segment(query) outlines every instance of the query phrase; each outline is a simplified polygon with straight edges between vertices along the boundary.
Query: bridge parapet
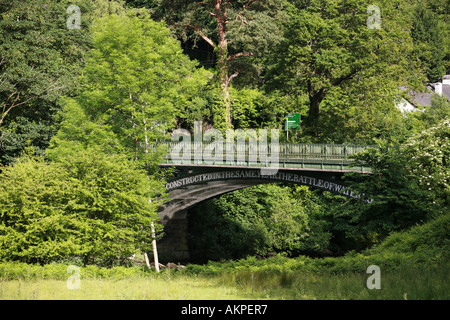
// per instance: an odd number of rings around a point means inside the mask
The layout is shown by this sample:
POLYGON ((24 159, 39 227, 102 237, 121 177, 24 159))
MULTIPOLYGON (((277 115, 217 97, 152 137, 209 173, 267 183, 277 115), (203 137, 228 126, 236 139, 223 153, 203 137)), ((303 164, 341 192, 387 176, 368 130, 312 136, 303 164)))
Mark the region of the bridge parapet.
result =
POLYGON ((278 168, 294 168, 320 170, 370 172, 370 168, 365 166, 353 166, 354 161, 348 157, 374 146, 368 145, 319 144, 310 144, 302 143, 298 144, 290 143, 280 143, 275 145, 276 150, 273 150, 274 146, 270 144, 265 144, 263 148, 255 143, 250 143, 240 144, 225 142, 219 143, 215 142, 211 143, 195 142, 185 143, 181 146, 181 142, 165 142, 160 144, 167 148, 168 152, 161 164, 166 166, 168 165, 183 166, 190 165, 232 167, 244 167, 263 168, 267 167, 278 168), (276 153, 276 163, 273 157, 276 153), (211 144, 214 144, 213 148, 211 148, 211 144), (267 156, 272 154, 272 158, 267 156))

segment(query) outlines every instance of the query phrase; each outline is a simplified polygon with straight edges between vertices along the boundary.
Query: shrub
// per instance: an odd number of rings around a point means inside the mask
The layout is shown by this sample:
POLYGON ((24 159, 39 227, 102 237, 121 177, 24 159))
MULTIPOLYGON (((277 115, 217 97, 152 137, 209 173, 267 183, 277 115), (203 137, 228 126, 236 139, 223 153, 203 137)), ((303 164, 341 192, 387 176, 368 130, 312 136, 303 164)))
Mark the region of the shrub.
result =
POLYGON ((137 168, 136 164, 128 160, 123 156, 98 153, 93 150, 86 150, 65 158, 64 162, 47 163, 43 159, 31 157, 19 160, 14 166, 4 168, 0 180, 0 261, 14 260, 41 264, 72 257, 82 257, 84 264, 91 263, 105 264, 111 266, 118 263, 127 263, 128 257, 139 250, 151 250, 148 240, 151 236, 150 223, 156 219, 156 204, 150 204, 148 200, 152 195, 151 184, 146 175, 137 168))
POLYGON ((189 274, 202 274, 215 275, 223 273, 244 272, 271 272, 279 274, 284 272, 319 273, 344 273, 351 272, 364 273, 369 265, 377 265, 385 271, 406 268, 425 268, 442 263, 448 263, 450 257, 449 253, 450 240, 448 236, 450 229, 450 214, 446 214, 422 225, 415 226, 405 231, 393 233, 377 246, 362 253, 352 251, 341 257, 312 258, 304 256, 300 256, 296 258, 290 258, 280 255, 261 260, 251 257, 234 261, 210 262, 202 266, 198 265, 188 265, 185 272, 189 274))
POLYGON ((191 255, 199 262, 204 263, 209 259, 213 260, 226 259, 237 259, 251 255, 267 256, 268 253, 284 253, 291 256, 304 252, 316 254, 323 252, 328 245, 331 237, 330 233, 326 232, 327 223, 319 213, 318 207, 311 199, 311 192, 305 187, 300 186, 292 188, 275 184, 268 184, 251 187, 235 191, 199 205, 191 211, 190 220, 190 232, 193 236, 190 245, 191 255))

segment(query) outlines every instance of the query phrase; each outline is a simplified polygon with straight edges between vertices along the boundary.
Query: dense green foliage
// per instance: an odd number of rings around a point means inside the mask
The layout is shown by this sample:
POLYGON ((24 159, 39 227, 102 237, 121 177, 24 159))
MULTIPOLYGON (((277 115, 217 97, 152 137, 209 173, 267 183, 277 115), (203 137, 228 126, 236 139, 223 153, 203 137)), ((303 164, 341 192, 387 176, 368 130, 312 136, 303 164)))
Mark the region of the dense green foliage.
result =
POLYGON ((272 184, 243 189, 230 193, 212 201, 201 204, 192 211, 190 219, 191 233, 195 236, 191 240, 191 253, 195 261, 202 262, 213 260, 230 258, 235 259, 255 254, 265 257, 268 253, 283 252, 292 255, 297 255, 302 252, 312 254, 323 253, 328 246, 331 235, 326 229, 328 224, 318 204, 313 201, 313 193, 306 187, 297 187, 293 188, 272 184))
MULTIPOLYGON (((448 116, 443 118, 447 120, 441 121, 434 126, 411 138, 403 148, 405 156, 409 159, 407 167, 413 175, 413 180, 418 181, 420 189, 429 191, 429 201, 435 204, 436 202, 444 207, 448 207, 450 203, 450 171, 449 167, 450 145, 450 120, 448 116)), ((450 104, 447 102, 447 115, 450 110, 450 104)))
POLYGON ((152 143, 167 139, 174 128, 192 129, 194 121, 202 120, 204 128, 281 128, 287 112, 302 112, 302 128, 289 136, 291 142, 377 144, 354 158, 372 167, 373 175, 346 174, 345 178, 355 192, 365 192, 362 201, 293 185, 270 184, 239 190, 202 204, 190 211, 190 251, 195 261, 277 256, 264 262, 251 258, 242 262, 230 262, 230 268, 240 268, 240 263, 267 268, 274 262, 285 270, 360 270, 369 262, 390 267, 404 263, 440 261, 448 244, 450 104, 446 97, 433 95, 431 106, 403 115, 396 106, 408 90, 423 91, 427 82, 440 80, 450 70, 449 1, 438 0, 378 1, 381 23, 375 26, 371 1, 341 0, 168 1, 154 0, 106 1, 0 0, 0 260, 39 263, 68 260, 105 265, 126 264, 131 254, 150 251, 151 226, 159 206, 166 198, 164 183, 168 175, 157 166, 164 151, 153 147, 152 143), (69 4, 80 6, 81 28, 67 28, 69 4), (348 253, 343 259, 311 259, 327 255, 348 253), (372 251, 360 252, 376 245, 372 251))
POLYGON ((448 211, 450 190, 448 184, 450 173, 448 166, 448 160, 450 149, 448 141, 450 137, 450 123, 447 119, 411 138, 404 145, 391 147, 381 145, 376 149, 369 149, 355 156, 357 160, 369 164, 373 170, 373 175, 360 177, 355 174, 349 174, 350 180, 353 178, 352 188, 357 191, 368 193, 367 197, 371 197, 375 200, 369 204, 354 201, 346 210, 350 210, 349 216, 351 221, 359 223, 353 231, 359 230, 363 233, 372 232, 385 236, 394 230, 400 230, 424 221, 436 214, 440 214, 448 211))
POLYGON ((379 242, 392 232, 399 231, 424 222, 448 211, 450 191, 448 183, 450 176, 448 165, 450 150, 450 125, 448 119, 410 138, 403 146, 390 146, 381 142, 377 148, 368 149, 354 157, 372 168, 373 175, 363 175, 356 173, 350 173, 345 176, 353 191, 366 194, 360 198, 347 199, 343 197, 320 191, 313 192, 304 187, 292 187, 273 185, 262 185, 233 192, 199 206, 191 212, 192 232, 195 236, 191 241, 191 248, 193 255, 202 261, 224 258, 242 258, 252 254, 266 255, 272 253, 324 255, 328 249, 334 252, 343 252, 354 249, 361 250, 379 242), (364 199, 373 200, 368 204, 364 199))
POLYGON ((450 243, 447 235, 450 229, 450 215, 447 213, 423 225, 413 227, 406 231, 393 233, 377 246, 361 253, 351 252, 342 257, 312 258, 301 256, 293 259, 281 256, 260 260, 254 257, 232 261, 210 262, 205 265, 189 265, 185 272, 199 274, 219 274, 223 272, 249 271, 254 272, 261 271, 284 272, 296 271, 311 272, 329 272, 333 273, 354 272, 364 272, 368 266, 374 264, 379 266, 384 271, 400 269, 407 266, 418 268, 444 263, 448 263, 449 259, 448 251, 450 243))
POLYGON ((149 203, 148 198, 153 196, 149 179, 134 163, 119 155, 106 155, 90 150, 65 157, 63 162, 46 163, 41 159, 32 157, 21 160, 13 166, 5 168, 0 178, 0 259, 4 261, 13 260, 36 263, 46 263, 68 257, 77 257, 85 263, 96 263, 110 265, 123 262, 137 250, 149 250, 149 242, 144 241, 151 237, 150 225, 156 218, 156 205, 149 203))
POLYGON ((1 76, 0 87, 1 114, 0 119, 0 145, 1 149, 0 160, 4 163, 10 163, 27 145, 32 144, 38 150, 42 152, 48 145, 49 138, 53 132, 51 125, 51 116, 57 108, 56 102, 59 95, 69 93, 76 84, 76 76, 80 71, 81 61, 89 45, 89 33, 77 33, 65 28, 65 16, 61 13, 66 11, 68 2, 44 1, 24 1, 0 1, 0 18, 1 37, 0 44, 0 71, 1 76))
MULTIPOLYGON (((328 9, 323 11, 321 2, 259 0, 249 1, 222 1, 222 12, 227 8, 225 57, 231 58, 227 68, 228 77, 238 73, 229 84, 230 124, 236 128, 249 126, 281 128, 286 112, 301 111, 306 122, 296 140, 324 142, 374 143, 376 137, 391 140, 406 138, 411 127, 410 120, 402 118, 394 107, 401 84, 420 90, 427 79, 434 82, 450 70, 449 8, 447 1, 437 0, 376 3, 381 9, 381 29, 370 29, 365 26, 370 16, 367 11, 370 1, 335 1, 322 3, 328 9), (341 130, 332 130, 337 124, 341 130), (307 36, 314 37, 314 44, 307 36), (253 54, 235 56, 240 53, 253 54)), ((91 27, 94 19, 116 13, 123 22, 128 11, 121 2, 101 0, 54 1, 1 1, 1 71, 0 94, 2 103, 0 148, 1 163, 8 164, 27 146, 31 145, 41 154, 56 131, 52 117, 64 105, 58 100, 61 95, 76 96, 81 72, 85 65, 95 32, 91 27), (70 14, 65 11, 70 4, 79 5, 81 12, 81 29, 68 29, 65 24, 70 14)), ((164 109, 175 106, 178 111, 168 123, 189 128, 194 120, 201 120, 216 127, 222 127, 224 103, 218 79, 220 54, 202 36, 209 38, 217 47, 220 41, 217 18, 212 15, 214 1, 126 1, 132 7, 146 8, 154 20, 163 21, 181 41, 184 52, 209 70, 201 76, 194 76, 190 82, 183 83, 174 91, 167 90, 162 82, 153 88, 165 89, 151 94, 156 98, 168 94, 164 109)), ((136 32, 136 21, 127 28, 118 22, 115 31, 129 30, 128 45, 135 43, 133 48, 149 41, 142 38, 148 31, 136 32)), ((104 57, 108 49, 100 48, 92 52, 120 74, 123 57, 104 57)), ((126 65, 145 75, 147 62, 129 60, 126 65)), ((155 45, 168 35, 166 30, 151 38, 155 45)), ((178 76, 185 76, 189 65, 185 57, 178 76)), ((144 97, 136 90, 128 103, 132 104, 144 97)), ((154 49, 147 48, 136 50, 135 56, 142 56, 154 49)), ((100 37, 117 44, 119 40, 106 33, 100 37)), ((83 90, 86 94, 95 87, 92 74, 87 79, 92 87, 83 90)), ((140 80, 149 84, 149 76, 162 73, 156 70, 140 80)), ((137 75, 131 73, 114 81, 126 81, 137 75)), ((97 104, 105 101, 93 96, 97 104)), ((167 118, 158 120, 162 127, 167 118)), ((124 87, 117 95, 127 93, 124 87)), ((101 71, 95 64, 90 69, 101 71)), ((154 101, 146 97, 146 104, 154 101)))
POLYGON ((205 74, 200 70, 195 69, 195 62, 190 60, 182 52, 179 42, 170 37, 168 29, 161 23, 153 21, 141 11, 136 17, 136 13, 125 16, 112 15, 105 18, 98 19, 92 28, 94 49, 90 51, 81 85, 79 101, 93 121, 100 125, 108 125, 122 144, 138 158, 143 160, 144 153, 148 153, 149 143, 161 139, 164 134, 163 130, 172 128, 178 116, 182 113, 186 104, 204 82, 205 74))
MULTIPOLYGON (((67 280, 69 275, 67 272, 68 264, 60 263, 55 263, 43 265, 39 265, 20 262, 5 262, 0 264, 0 278, 4 280, 11 280, 15 279, 28 280, 48 279, 61 280, 67 280)), ((116 266, 112 268, 101 267, 94 265, 86 265, 85 267, 81 267, 81 277, 84 279, 92 278, 101 279, 113 279, 115 280, 122 279, 137 275, 143 275, 144 273, 141 267, 133 266, 135 267, 116 266)))
MULTIPOLYGON (((61 99, 59 103, 65 107, 57 115, 59 132, 51 140, 51 147, 46 154, 47 159, 22 156, 15 165, 2 168, 1 181, 1 259, 45 263, 65 258, 77 258, 86 263, 109 265, 127 263, 127 258, 137 252, 151 251, 149 243, 153 221, 157 220, 156 210, 165 197, 155 198, 164 193, 164 180, 154 168, 158 158, 148 149, 148 141, 157 130, 150 127, 157 118, 155 109, 139 107, 139 118, 126 96, 122 104, 113 104, 115 113, 111 115, 112 107, 105 104, 106 109, 91 108, 107 100, 111 101, 120 98, 121 90, 111 90, 111 86, 93 61, 101 61, 101 49, 112 48, 104 45, 105 39, 112 40, 111 32, 118 34, 121 29, 123 39, 130 35, 127 26, 135 27, 136 34, 133 41, 114 49, 112 64, 123 59, 130 61, 137 67, 142 63, 136 60, 136 53, 142 53, 147 62, 155 64, 160 56, 165 68, 178 48, 176 42, 168 37, 167 29, 152 21, 144 22, 145 18, 129 17, 121 13, 122 21, 115 15, 97 19, 98 23, 93 26, 93 49, 87 56, 85 76, 81 80, 79 97, 61 99), (159 37, 163 48, 138 41, 145 30, 151 31, 155 38, 159 37), (96 85, 94 90, 85 79, 95 75, 105 78, 104 82, 91 79, 96 85), (119 114, 125 114, 120 120, 131 123, 127 128, 114 122, 119 114), (97 29, 100 23, 106 23, 101 31, 97 29), (146 53, 138 50, 158 49, 146 53), (147 144, 137 144, 138 138, 147 144), (133 125, 133 118, 141 123, 133 125), (128 128, 137 129, 133 131, 124 131, 128 128), (85 99, 89 92, 91 100, 85 99), (134 46, 130 52, 129 44, 134 46)), ((154 87, 156 79, 161 83, 161 74, 150 74, 147 78, 136 69, 134 90, 143 83, 154 87)), ((181 70, 174 70, 171 81, 183 76, 181 70)), ((143 101, 151 96, 144 88, 139 99, 143 101)), ((119 73, 117 79, 132 87, 133 83, 129 77, 120 80, 119 73)), ((195 65, 187 59, 183 59, 188 68, 195 65)), ((41 151, 34 146, 28 148, 28 152, 41 151)), ((123 72, 123 77, 132 76, 131 72, 123 72)), ((108 60, 99 66, 108 66, 108 60)), ((170 91, 171 83, 165 87, 170 91)), ((166 108, 164 115, 169 114, 166 108)))
POLYGON ((440 18, 439 11, 435 11, 429 8, 426 3, 419 3, 414 7, 413 20, 413 25, 411 31, 411 35, 415 45, 415 50, 418 56, 423 62, 426 68, 426 77, 432 82, 439 81, 441 77, 446 71, 445 58, 448 53, 448 34, 448 25, 440 18), (446 47, 447 45, 447 50, 441 50, 446 47))
POLYGON ((393 106, 400 85, 406 85, 415 69, 414 60, 408 58, 412 47, 410 35, 404 26, 407 22, 403 17, 393 1, 386 1, 378 4, 383 10, 382 28, 364 27, 368 18, 366 11, 371 1, 296 1, 288 9, 290 16, 285 28, 285 39, 274 54, 274 64, 269 70, 266 78, 269 87, 281 88, 287 93, 293 95, 305 95, 307 99, 306 133, 320 141, 329 139, 334 142, 363 141, 369 142, 371 138, 382 136, 388 137, 393 128, 398 125, 397 115, 393 106), (330 131, 332 122, 346 129, 335 132, 330 131))
POLYGON ((37 153, 42 153, 48 146, 50 138, 56 131, 53 125, 53 116, 62 107, 58 99, 63 95, 74 96, 78 83, 78 77, 82 71, 88 50, 92 48, 92 37, 89 29, 93 19, 111 13, 125 10, 117 2, 105 0, 95 0, 57 1, 51 0, 39 1, 33 0, 19 1, 1 0, 0 5, 0 105, 0 161, 5 164, 11 163, 28 146, 33 146, 37 153), (71 16, 67 11, 69 5, 77 5, 80 9, 80 29, 67 29, 67 19, 71 16))

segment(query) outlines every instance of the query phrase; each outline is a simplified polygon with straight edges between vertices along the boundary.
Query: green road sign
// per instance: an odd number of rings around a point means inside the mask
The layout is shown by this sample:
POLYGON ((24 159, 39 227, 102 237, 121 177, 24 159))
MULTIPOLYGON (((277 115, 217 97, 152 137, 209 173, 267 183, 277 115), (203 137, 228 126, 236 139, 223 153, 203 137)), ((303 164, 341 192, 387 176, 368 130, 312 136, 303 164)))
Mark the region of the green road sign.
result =
POLYGON ((285 129, 286 131, 291 128, 300 128, 301 114, 299 113, 289 113, 286 118, 285 125, 285 129))

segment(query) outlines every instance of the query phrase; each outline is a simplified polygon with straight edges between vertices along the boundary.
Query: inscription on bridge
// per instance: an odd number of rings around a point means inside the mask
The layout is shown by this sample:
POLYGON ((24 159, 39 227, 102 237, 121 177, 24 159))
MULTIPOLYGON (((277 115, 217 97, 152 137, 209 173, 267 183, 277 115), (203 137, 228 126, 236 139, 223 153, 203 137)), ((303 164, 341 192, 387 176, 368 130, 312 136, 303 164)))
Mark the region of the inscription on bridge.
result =
MULTIPOLYGON (((258 170, 250 170, 240 169, 238 170, 232 170, 217 172, 197 174, 193 176, 187 177, 172 181, 166 184, 166 190, 168 191, 190 185, 204 183, 211 181, 235 179, 259 179, 276 181, 280 182, 282 181, 300 184, 325 190, 344 195, 348 197, 358 198, 362 195, 350 190, 347 186, 338 183, 303 175, 292 173, 279 172, 273 175, 264 175, 258 170)), ((367 202, 372 202, 372 200, 367 200, 367 202)))

